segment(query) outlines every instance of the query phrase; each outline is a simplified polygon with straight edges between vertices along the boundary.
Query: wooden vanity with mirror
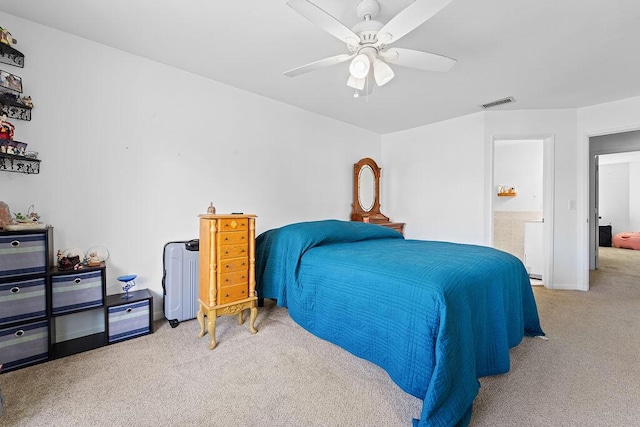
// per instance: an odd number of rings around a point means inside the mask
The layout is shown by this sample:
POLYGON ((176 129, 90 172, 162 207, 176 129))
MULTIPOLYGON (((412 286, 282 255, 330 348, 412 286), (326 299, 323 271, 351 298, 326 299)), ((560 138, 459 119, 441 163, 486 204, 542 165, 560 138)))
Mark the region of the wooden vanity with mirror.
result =
POLYGON ((351 217, 351 221, 355 221, 373 223, 391 228, 403 234, 405 223, 391 222, 389 218, 380 212, 380 169, 374 160, 370 158, 364 158, 354 164, 354 173, 353 186, 354 190, 351 217))

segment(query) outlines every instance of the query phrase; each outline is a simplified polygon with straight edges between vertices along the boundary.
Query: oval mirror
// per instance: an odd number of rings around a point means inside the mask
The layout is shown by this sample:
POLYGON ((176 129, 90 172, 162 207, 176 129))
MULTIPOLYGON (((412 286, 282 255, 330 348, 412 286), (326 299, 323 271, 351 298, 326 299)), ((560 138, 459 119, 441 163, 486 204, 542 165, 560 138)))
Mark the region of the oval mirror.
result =
POLYGON ((360 206, 363 211, 368 212, 372 209, 375 201, 375 176, 372 168, 368 165, 363 165, 359 172, 358 179, 358 199, 360 206))

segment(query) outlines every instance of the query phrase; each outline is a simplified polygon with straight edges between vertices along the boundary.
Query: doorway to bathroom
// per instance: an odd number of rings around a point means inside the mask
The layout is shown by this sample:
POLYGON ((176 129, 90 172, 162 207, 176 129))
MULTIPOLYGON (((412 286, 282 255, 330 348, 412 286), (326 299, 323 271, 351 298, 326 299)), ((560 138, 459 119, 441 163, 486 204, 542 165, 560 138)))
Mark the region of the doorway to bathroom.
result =
POLYGON ((509 253, 520 259, 526 268, 533 285, 548 285, 546 267, 548 255, 545 250, 545 223, 550 221, 545 215, 545 139, 494 139, 493 152, 493 190, 492 195, 493 247, 509 253))

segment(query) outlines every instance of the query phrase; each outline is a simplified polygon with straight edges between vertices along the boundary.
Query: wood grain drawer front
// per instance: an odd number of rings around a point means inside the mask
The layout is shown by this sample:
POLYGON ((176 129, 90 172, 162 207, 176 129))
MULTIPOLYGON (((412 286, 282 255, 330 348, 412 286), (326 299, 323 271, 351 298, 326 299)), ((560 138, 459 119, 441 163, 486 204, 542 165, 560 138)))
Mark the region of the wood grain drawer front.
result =
POLYGON ((7 277, 30 274, 37 274, 46 273, 46 238, 44 233, 36 234, 24 234, 6 235, 0 236, 0 277, 7 277))
POLYGON ((3 329, 0 329, 0 364, 3 365, 3 371, 6 371, 30 365, 48 359, 48 350, 49 342, 48 333, 49 325, 47 320, 3 329))
POLYGON ((39 278, 37 279, 16 281, 0 284, 0 325, 10 324, 10 323, 41 318, 46 316, 46 301, 45 278, 39 278))
POLYGON ((220 224, 219 230, 220 232, 237 231, 244 231, 248 230, 248 218, 237 218, 239 219, 231 218, 225 218, 220 220, 219 226, 220 224))
POLYGON ((232 272, 239 271, 248 270, 249 263, 248 262, 248 258, 237 258, 235 259, 226 260, 219 264, 219 270, 221 275, 232 272))
POLYGON ((248 284, 240 284, 236 285, 227 287, 221 287, 219 295, 219 304, 223 304, 243 299, 248 298, 248 284))
POLYGON ((120 341, 142 335, 151 333, 150 322, 150 300, 145 300, 137 302, 110 307, 108 309, 109 343, 120 341))
POLYGON ((103 283, 102 270, 55 276, 51 277, 52 291, 52 313, 56 314, 68 312, 94 307, 98 307, 103 305, 103 283))
POLYGON ((219 236, 219 241, 221 246, 245 244, 248 242, 247 233, 241 232, 222 232, 219 236))
POLYGON ((233 258, 247 257, 248 253, 248 248, 246 244, 239 245, 223 246, 220 248, 219 255, 221 260, 233 258))
POLYGON ((248 272, 246 269, 245 271, 241 271, 224 274, 221 274, 220 279, 220 287, 226 287, 241 284, 248 284, 248 272))

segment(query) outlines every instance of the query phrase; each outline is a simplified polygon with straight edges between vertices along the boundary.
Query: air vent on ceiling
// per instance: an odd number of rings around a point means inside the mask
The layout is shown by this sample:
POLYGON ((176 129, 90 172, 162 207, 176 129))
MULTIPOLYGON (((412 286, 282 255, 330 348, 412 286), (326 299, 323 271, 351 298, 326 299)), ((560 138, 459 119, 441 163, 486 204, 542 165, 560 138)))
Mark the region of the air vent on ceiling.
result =
POLYGON ((515 98, 511 97, 501 99, 497 100, 484 104, 480 105, 485 109, 502 105, 510 103, 515 102, 515 98))

